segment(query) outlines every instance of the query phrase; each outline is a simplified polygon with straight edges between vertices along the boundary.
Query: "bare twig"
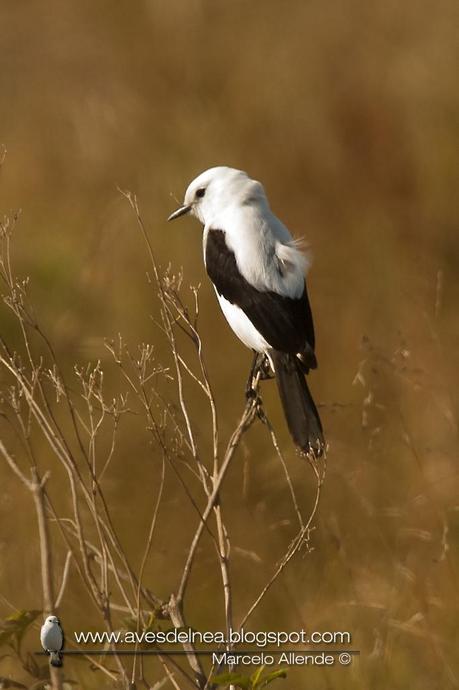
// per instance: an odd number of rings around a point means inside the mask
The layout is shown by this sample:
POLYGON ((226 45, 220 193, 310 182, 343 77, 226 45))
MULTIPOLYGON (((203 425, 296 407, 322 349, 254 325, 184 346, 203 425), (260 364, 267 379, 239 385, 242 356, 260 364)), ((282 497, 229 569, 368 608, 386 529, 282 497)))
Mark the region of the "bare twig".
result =
POLYGON ((283 557, 277 565, 274 572, 244 616, 243 616, 239 625, 239 630, 243 627, 264 598, 267 593, 271 588, 290 561, 308 540, 313 520, 317 512, 323 480, 323 476, 320 475, 316 465, 317 460, 310 458, 310 463, 314 471, 317 480, 315 498, 311 512, 306 522, 292 541, 283 557))
POLYGON ((60 589, 55 602, 55 609, 58 609, 62 600, 68 580, 68 576, 70 571, 70 567, 72 559, 72 551, 68 551, 67 554, 64 566, 61 585, 60 589))
MULTIPOLYGON (((54 613, 54 591, 53 578, 52 555, 47 521, 45 511, 45 499, 44 486, 49 476, 48 472, 41 479, 36 468, 32 468, 32 478, 28 479, 22 472, 14 459, 0 440, 0 452, 10 467, 26 488, 31 492, 34 502, 36 512, 39 538, 43 604, 44 611, 48 614, 54 613)), ((50 677, 53 690, 63 690, 61 669, 50 665, 50 677)))
MULTIPOLYGON (((163 454, 162 461, 161 474, 159 487, 156 502, 154 508, 151 522, 144 553, 140 567, 138 579, 138 584, 136 605, 137 609, 137 632, 140 632, 140 625, 143 618, 140 605, 141 601, 142 583, 144 572, 152 544, 154 533, 156 526, 161 501, 164 487, 165 475, 165 459, 163 454)), ((136 662, 137 657, 134 656, 132 671, 131 681, 132 685, 135 682, 136 662)), ((135 647, 137 652, 138 643, 135 647)))

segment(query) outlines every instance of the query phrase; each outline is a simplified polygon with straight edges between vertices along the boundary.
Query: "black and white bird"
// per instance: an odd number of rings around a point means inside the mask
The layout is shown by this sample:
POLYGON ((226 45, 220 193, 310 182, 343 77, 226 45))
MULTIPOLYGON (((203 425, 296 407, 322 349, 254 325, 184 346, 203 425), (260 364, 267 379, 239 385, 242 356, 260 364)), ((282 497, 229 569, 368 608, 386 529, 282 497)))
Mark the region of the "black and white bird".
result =
POLYGON ((64 637, 62 628, 61 628, 59 619, 55 615, 50 615, 45 620, 41 628, 40 635, 40 639, 42 647, 50 656, 50 662, 52 666, 58 667, 62 666, 62 657, 61 652, 64 642, 64 637))
POLYGON ((314 327, 305 279, 309 261, 287 229, 271 210, 262 184, 252 179, 243 171, 221 166, 212 168, 204 172, 191 182, 186 191, 183 205, 170 215, 168 221, 190 212, 204 225, 203 245, 206 270, 215 288, 221 308, 231 328, 243 343, 255 352, 255 361, 267 358, 274 373, 288 426, 294 441, 303 452, 319 456, 323 451, 325 444, 320 418, 305 379, 305 374, 316 367, 314 327))

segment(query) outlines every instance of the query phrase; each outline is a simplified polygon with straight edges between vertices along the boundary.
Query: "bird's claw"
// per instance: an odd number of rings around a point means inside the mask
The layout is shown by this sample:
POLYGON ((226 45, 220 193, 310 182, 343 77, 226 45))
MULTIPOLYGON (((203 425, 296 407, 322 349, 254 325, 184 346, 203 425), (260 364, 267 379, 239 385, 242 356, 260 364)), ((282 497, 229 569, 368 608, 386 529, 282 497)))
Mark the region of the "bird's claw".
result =
POLYGON ((258 394, 257 390, 253 387, 248 387, 246 390, 245 394, 247 401, 254 401, 258 398, 258 394))
POLYGON ((247 401, 252 403, 252 404, 256 409, 256 413, 260 420, 264 422, 266 418, 263 408, 263 402, 261 397, 258 392, 255 388, 250 388, 246 390, 246 397, 247 401))
POLYGON ((265 354, 261 360, 258 364, 258 371, 260 375, 260 380, 267 380, 274 379, 275 375, 272 369, 270 360, 265 354))

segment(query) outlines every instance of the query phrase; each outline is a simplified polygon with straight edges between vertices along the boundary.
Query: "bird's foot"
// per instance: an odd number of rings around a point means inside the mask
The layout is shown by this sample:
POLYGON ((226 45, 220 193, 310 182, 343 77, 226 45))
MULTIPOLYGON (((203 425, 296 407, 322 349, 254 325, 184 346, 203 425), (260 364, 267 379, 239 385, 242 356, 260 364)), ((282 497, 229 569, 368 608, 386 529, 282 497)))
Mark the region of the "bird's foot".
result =
POLYGON ((266 416, 264 412, 263 400, 259 394, 254 390, 255 394, 252 399, 252 403, 255 408, 255 412, 257 417, 259 418, 262 423, 266 423, 266 416))
POLYGON ((256 414, 261 421, 264 422, 266 418, 263 408, 263 402, 261 397, 258 392, 258 390, 253 387, 246 389, 246 396, 247 402, 252 404, 255 408, 256 414))
POLYGON ((246 399, 249 403, 251 401, 255 402, 259 396, 258 397, 258 392, 254 386, 248 385, 246 389, 245 394, 246 399))
POLYGON ((267 355, 263 355, 258 362, 258 366, 257 370, 260 376, 260 380, 269 380, 275 377, 271 363, 270 359, 267 355))
POLYGON ((246 399, 248 403, 252 403, 254 406, 258 408, 258 407, 262 406, 262 400, 257 389, 255 388, 248 388, 246 391, 246 399))
POLYGON ((257 390, 259 381, 264 380, 272 379, 275 375, 273 371, 270 359, 267 355, 260 353, 256 353, 254 359, 251 371, 247 382, 245 394, 247 400, 256 400, 258 396, 258 390, 257 390))

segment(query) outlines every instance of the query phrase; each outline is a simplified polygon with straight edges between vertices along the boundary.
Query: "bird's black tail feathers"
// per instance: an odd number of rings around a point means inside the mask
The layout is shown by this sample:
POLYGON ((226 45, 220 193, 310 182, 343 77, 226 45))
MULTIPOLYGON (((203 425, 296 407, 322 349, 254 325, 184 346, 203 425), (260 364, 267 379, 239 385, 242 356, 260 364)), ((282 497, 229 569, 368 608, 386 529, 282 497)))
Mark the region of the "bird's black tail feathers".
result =
POLYGON ((310 392, 300 363, 297 357, 293 354, 276 351, 271 351, 276 373, 276 380, 288 428, 295 443, 304 453, 312 453, 317 457, 321 456, 325 447, 325 442, 321 422, 317 409, 310 392))
POLYGON ((63 665, 62 660, 62 655, 57 651, 50 651, 50 662, 52 666, 56 667, 60 667, 63 665))

